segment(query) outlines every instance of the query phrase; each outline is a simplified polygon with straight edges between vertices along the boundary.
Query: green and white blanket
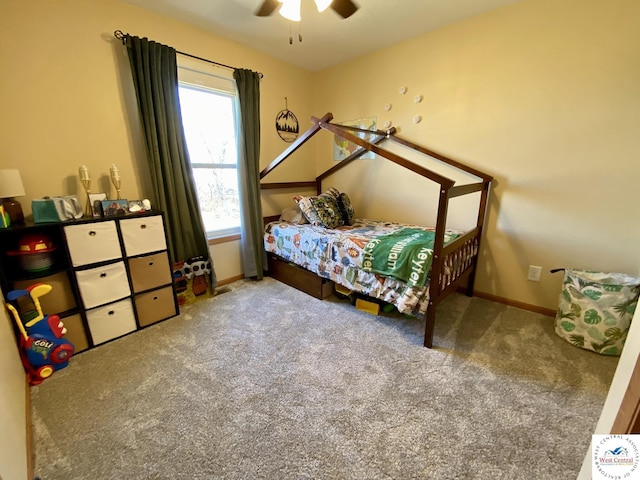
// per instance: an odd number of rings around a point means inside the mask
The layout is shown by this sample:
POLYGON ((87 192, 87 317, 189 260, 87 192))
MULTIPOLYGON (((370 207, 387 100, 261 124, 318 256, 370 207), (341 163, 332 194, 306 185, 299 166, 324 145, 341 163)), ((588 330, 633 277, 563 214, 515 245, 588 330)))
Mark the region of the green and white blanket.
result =
MULTIPOLYGON (((402 228, 396 232, 376 238, 368 242, 364 249, 363 262, 363 270, 395 278, 403 281, 412 287, 421 287, 425 285, 429 276, 431 266, 435 234, 434 232, 415 228, 402 228)), ((444 242, 454 239, 457 235, 452 234, 447 234, 444 242)))

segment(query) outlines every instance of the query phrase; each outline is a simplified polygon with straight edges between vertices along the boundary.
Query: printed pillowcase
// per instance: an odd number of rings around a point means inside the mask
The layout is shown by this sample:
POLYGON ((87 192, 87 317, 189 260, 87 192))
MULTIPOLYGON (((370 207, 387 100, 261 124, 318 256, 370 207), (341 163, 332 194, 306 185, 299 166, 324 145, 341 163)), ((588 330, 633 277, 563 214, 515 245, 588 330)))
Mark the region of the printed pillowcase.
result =
POLYGON ((307 219, 312 225, 321 226, 328 228, 334 228, 344 225, 344 221, 338 207, 337 200, 340 194, 338 190, 332 187, 322 194, 317 196, 307 197, 297 195, 293 197, 307 219))
POLYGON ((329 228, 336 228, 344 225, 344 221, 337 204, 337 200, 333 193, 326 192, 316 197, 311 197, 311 202, 324 227, 329 228))
POLYGON ((323 225, 322 221, 316 212, 315 209, 310 200, 311 197, 306 197, 297 195, 292 197, 299 207, 303 214, 310 224, 317 226, 321 226, 323 225))
POLYGON ((352 225, 355 217, 355 211, 347 194, 343 192, 338 196, 337 201, 338 208, 342 216, 344 225, 352 225))

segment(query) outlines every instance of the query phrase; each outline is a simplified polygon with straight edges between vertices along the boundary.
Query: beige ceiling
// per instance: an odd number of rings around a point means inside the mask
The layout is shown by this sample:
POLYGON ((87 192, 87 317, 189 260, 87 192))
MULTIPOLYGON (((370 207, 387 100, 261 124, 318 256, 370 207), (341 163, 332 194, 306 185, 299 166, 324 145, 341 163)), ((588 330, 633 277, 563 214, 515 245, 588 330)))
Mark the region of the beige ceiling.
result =
MULTIPOLYGON (((332 10, 318 13, 312 0, 302 0, 302 22, 290 22, 275 12, 271 17, 257 17, 253 15, 263 0, 121 0, 127 3, 194 25, 312 71, 318 71, 454 22, 518 1, 514 0, 353 0, 361 8, 349 18, 343 19, 332 10), (290 31, 293 38, 293 44, 289 43, 290 31), (298 39, 298 34, 302 34, 302 43, 298 39)), ((144 35, 144 31, 130 33, 144 35)))

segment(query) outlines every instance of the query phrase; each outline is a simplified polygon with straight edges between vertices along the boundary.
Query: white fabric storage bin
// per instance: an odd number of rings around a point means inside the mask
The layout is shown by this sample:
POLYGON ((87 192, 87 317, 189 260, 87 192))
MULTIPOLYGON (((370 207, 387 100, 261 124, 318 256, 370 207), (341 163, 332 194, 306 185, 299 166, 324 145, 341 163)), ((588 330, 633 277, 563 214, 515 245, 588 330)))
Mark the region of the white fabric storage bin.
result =
POLYGON ((124 262, 119 260, 119 262, 76 272, 76 277, 84 305, 88 309, 129 296, 131 293, 124 262))
POLYGON ((163 220, 161 215, 156 215, 120 220, 120 226, 125 248, 126 256, 134 256, 146 253, 164 250, 167 248, 164 229, 163 220))
POLYGON ((137 329, 132 303, 130 298, 124 300, 88 311, 86 315, 89 328, 94 345, 99 344, 126 334, 137 329))
POLYGON ((122 258, 122 253, 115 221, 100 222, 66 226, 64 229, 73 266, 81 266, 99 262, 122 258))

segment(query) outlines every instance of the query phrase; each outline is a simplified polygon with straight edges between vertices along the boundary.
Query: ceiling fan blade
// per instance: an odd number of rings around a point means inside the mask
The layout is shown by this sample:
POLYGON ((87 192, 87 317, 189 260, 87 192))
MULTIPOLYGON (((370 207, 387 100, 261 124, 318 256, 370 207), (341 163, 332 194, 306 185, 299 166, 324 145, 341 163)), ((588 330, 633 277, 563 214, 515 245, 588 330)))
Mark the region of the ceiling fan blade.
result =
POLYGON ((278 0, 264 0, 258 9, 253 15, 260 16, 268 16, 272 14, 274 10, 278 7, 279 3, 278 0))
POLYGON ((359 7, 351 0, 333 0, 332 5, 331 3, 331 8, 344 18, 347 18, 357 11, 359 7))

